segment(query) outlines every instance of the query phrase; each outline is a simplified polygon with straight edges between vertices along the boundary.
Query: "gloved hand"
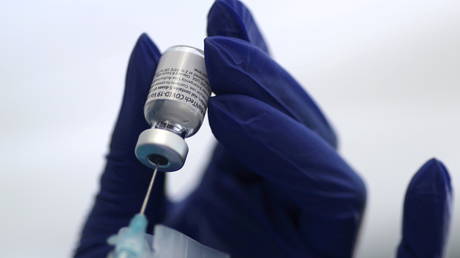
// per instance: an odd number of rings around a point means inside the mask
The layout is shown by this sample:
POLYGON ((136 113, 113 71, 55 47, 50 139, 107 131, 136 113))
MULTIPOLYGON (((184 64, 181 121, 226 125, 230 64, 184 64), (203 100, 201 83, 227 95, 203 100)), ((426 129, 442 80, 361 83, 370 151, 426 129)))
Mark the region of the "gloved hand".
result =
MULTIPOLYGON (((306 257, 323 258, 352 256, 364 211, 366 191, 362 180, 337 152, 337 140, 334 132, 319 108, 299 84, 269 56, 267 46, 249 11, 240 2, 232 0, 217 0, 208 14, 208 37, 205 41, 205 58, 210 84, 216 96, 209 100, 209 124, 218 142, 201 182, 195 191, 180 203, 170 203, 164 195, 165 174, 159 173, 146 214, 150 221, 149 230, 154 224, 161 223, 176 229, 206 245, 230 254, 232 258, 252 257, 306 257)), ((113 133, 109 152, 98 195, 84 227, 75 257, 105 257, 111 248, 106 243, 107 238, 126 225, 140 207, 152 171, 139 163, 134 155, 134 149, 139 133, 149 127, 143 116, 143 107, 160 53, 152 41, 144 34, 138 40, 130 58, 122 107, 113 133)), ((398 250, 398 257, 441 257, 448 230, 452 192, 448 172, 441 162, 433 159, 429 161, 417 172, 407 190, 404 212, 403 238, 398 250)))

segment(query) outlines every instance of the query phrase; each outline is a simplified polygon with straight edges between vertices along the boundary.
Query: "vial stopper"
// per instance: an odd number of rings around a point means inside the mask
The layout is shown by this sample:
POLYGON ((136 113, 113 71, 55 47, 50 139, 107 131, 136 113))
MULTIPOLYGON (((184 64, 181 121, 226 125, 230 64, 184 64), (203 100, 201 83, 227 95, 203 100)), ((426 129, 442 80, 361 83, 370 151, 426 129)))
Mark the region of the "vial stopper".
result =
POLYGON ((139 136, 135 150, 135 154, 138 160, 143 164, 153 169, 157 166, 162 172, 169 172, 179 170, 184 164, 188 151, 188 147, 184 139, 176 134, 167 130, 154 128, 143 131, 139 136))

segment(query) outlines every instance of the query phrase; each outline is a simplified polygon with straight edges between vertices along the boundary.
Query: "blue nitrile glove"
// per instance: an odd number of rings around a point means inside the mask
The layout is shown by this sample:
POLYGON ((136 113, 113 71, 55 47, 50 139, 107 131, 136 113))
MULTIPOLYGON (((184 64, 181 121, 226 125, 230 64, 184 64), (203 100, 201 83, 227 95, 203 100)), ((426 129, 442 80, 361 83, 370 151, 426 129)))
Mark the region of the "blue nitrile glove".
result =
MULTIPOLYGON (((207 70, 211 86, 216 95, 209 100, 209 123, 218 142, 201 182, 195 191, 180 203, 170 203, 164 196, 164 174, 160 174, 155 184, 151 202, 146 213, 152 230, 153 224, 161 223, 177 229, 204 244, 230 254, 233 258, 302 257, 327 258, 352 256, 365 205, 366 191, 361 179, 336 151, 336 136, 321 111, 300 85, 269 56, 266 44, 249 11, 238 1, 220 0, 215 2, 208 15, 208 38, 204 41, 207 70)), ((105 170, 101 179, 101 188, 83 230, 75 257, 104 257, 110 249, 105 240, 128 224, 130 219, 139 209, 152 171, 142 166, 134 157, 134 148, 139 134, 148 127, 143 116, 143 107, 160 53, 147 35, 141 35, 131 56, 126 79, 126 87, 122 106, 113 134, 105 170)), ((451 189, 448 172, 438 160, 430 160, 415 175, 407 191, 404 213, 403 237, 397 257, 441 257, 449 225, 451 189)))

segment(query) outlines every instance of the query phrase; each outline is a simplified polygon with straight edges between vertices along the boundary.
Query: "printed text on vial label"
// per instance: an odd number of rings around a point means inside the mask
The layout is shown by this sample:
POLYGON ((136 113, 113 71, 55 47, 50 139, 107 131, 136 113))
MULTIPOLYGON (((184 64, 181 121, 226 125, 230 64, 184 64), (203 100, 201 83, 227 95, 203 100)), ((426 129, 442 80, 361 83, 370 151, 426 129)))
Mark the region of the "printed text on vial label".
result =
POLYGON ((210 94, 210 90, 206 74, 197 69, 190 70, 186 69, 168 68, 164 68, 156 71, 155 78, 152 83, 151 89, 148 97, 148 101, 156 99, 170 99, 190 104, 199 110, 200 113, 204 115, 207 104, 207 100, 210 94))

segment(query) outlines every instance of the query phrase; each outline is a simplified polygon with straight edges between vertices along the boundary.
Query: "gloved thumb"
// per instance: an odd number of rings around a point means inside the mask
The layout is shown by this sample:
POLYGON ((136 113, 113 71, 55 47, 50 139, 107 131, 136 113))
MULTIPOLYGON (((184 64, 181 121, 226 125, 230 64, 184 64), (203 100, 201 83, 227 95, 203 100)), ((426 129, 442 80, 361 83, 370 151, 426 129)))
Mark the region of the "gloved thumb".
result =
MULTIPOLYGON (((158 61, 161 56, 161 52, 145 32, 139 37, 131 54, 127 70, 125 82, 125 88, 122 103, 112 136, 110 146, 110 150, 107 156, 107 167, 101 180, 102 193, 110 192, 117 193, 117 202, 121 201, 121 198, 127 198, 120 204, 120 210, 127 214, 131 215, 137 212, 144 196, 149 182, 152 175, 152 170, 140 164, 134 153, 135 147, 139 134, 149 126, 144 117, 144 106, 155 71, 158 61)), ((161 217, 158 213, 153 216, 153 213, 163 212, 159 208, 164 199, 164 175, 159 173, 156 182, 148 210, 145 212, 151 224, 153 217, 156 221, 161 217)))
MULTIPOLYGON (((109 236, 116 233, 120 228, 128 225, 130 218, 139 211, 153 171, 140 163, 135 157, 134 150, 139 134, 148 127, 143 114, 143 108, 155 70, 156 66, 161 54, 158 49, 146 34, 142 34, 137 41, 130 58, 126 76, 125 89, 121 107, 111 139, 110 148, 107 158, 107 162, 100 183, 100 189, 82 232, 80 245, 75 254, 81 255, 101 247, 109 236)), ((160 173, 156 179, 151 201, 146 211, 146 215, 151 225, 157 223, 164 215, 166 207, 166 201, 164 193, 164 175, 160 173)), ((149 229, 154 228, 149 225, 149 229)))
POLYGON ((117 158, 129 159, 135 161, 136 159, 133 152, 139 133, 149 127, 144 117, 143 110, 144 105, 155 70, 156 66, 161 54, 148 35, 144 33, 138 39, 130 57, 126 76, 124 93, 122 103, 112 136, 110 146, 110 155, 118 156, 117 158))

